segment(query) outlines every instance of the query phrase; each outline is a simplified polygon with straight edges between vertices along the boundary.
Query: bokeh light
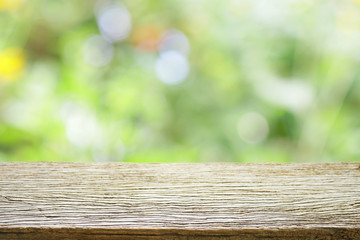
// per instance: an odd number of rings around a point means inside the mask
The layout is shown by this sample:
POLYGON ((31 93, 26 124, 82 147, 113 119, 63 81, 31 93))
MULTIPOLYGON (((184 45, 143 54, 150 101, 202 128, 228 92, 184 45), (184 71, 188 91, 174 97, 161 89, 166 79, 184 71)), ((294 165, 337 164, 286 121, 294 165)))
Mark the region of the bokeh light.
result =
POLYGON ((177 84, 185 80, 189 72, 189 65, 187 60, 182 54, 178 52, 173 50, 168 50, 170 51, 165 51, 160 53, 159 57, 156 61, 155 68, 156 73, 159 79, 163 82, 167 84, 177 84))
POLYGON ((0 11, 9 11, 17 9, 17 8, 22 4, 23 0, 0 0, 0 11))
POLYGON ((254 112, 249 112, 244 114, 239 118, 237 126, 239 135, 244 142, 252 144, 257 144, 265 140, 269 132, 269 127, 267 121, 263 116, 258 113, 254 112))
POLYGON ((0 50, 0 81, 12 81, 18 79, 18 78, 22 72, 25 66, 25 54, 23 50, 19 48, 13 47, 14 48, 9 48, 2 50, 0 50))
POLYGON ((134 0, 55 0, 28 1, 24 0, 0 0, 0 161, 92 161, 101 162, 118 161, 141 162, 263 162, 359 161, 360 153, 357 147, 359 142, 360 96, 359 74, 360 54, 360 1, 264 0, 233 0, 229 1, 203 0, 142 1, 134 0))
POLYGON ((159 45, 159 51, 162 52, 170 51, 171 50, 176 51, 184 55, 184 56, 188 56, 188 55, 190 51, 190 46, 189 41, 185 34, 184 35, 181 31, 172 29, 166 32, 160 44, 159 45))
POLYGON ((69 141, 74 145, 81 148, 92 147, 92 146, 101 142, 101 129, 94 116, 90 112, 85 109, 78 106, 72 103, 65 103, 61 108, 61 115, 65 124, 66 130, 66 135, 69 141))
POLYGON ((148 52, 156 51, 161 40, 164 31, 162 25, 152 24, 150 25, 145 25, 137 26, 134 30, 132 34, 131 40, 137 50, 142 51, 150 51, 148 52))
POLYGON ((97 20, 99 28, 103 36, 114 42, 122 41, 128 37, 130 33, 132 25, 131 18, 130 14, 127 9, 124 5, 118 2, 112 1, 114 2, 108 2, 103 5, 99 3, 99 8, 97 11, 97 20))
POLYGON ((112 59, 114 54, 114 50, 112 44, 108 41, 102 37, 98 35, 96 35, 88 38, 84 44, 83 48, 84 60, 89 64, 97 67, 101 67, 106 65, 109 64, 112 59))

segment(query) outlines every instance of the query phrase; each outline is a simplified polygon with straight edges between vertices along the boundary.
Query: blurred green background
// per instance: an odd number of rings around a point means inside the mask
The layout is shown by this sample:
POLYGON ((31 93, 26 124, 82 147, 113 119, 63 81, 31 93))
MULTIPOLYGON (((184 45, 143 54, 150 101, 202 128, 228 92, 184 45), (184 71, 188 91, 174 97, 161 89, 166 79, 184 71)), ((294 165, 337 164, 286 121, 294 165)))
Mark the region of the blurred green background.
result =
POLYGON ((303 162, 326 161, 360 161, 360 89, 359 82, 360 50, 360 1, 282 0, 157 0, 151 1, 129 0, 117 1, 69 0, 0 0, 0 161, 100 161, 159 162, 303 162))

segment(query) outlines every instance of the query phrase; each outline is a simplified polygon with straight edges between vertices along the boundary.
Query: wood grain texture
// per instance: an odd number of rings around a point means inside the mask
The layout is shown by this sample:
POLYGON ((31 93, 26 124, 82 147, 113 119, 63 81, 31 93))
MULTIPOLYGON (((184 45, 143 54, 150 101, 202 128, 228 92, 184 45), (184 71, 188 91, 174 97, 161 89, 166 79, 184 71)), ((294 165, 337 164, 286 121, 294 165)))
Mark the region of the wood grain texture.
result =
POLYGON ((0 239, 171 239, 292 239, 360 239, 360 163, 292 164, 169 164, 91 163, 0 163, 0 239))

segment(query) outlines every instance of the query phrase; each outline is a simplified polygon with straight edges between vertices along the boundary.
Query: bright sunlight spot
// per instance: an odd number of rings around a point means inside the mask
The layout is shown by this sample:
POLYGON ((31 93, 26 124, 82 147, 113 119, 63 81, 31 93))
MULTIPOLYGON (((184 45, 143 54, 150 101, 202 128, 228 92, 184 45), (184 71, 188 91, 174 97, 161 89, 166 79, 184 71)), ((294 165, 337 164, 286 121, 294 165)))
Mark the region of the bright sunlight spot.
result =
POLYGON ((257 144, 263 141, 264 141, 267 136, 269 131, 269 127, 267 121, 263 116, 258 113, 252 112, 248 112, 241 116, 238 122, 237 129, 238 127, 238 132, 241 139, 246 142, 252 144, 257 144))

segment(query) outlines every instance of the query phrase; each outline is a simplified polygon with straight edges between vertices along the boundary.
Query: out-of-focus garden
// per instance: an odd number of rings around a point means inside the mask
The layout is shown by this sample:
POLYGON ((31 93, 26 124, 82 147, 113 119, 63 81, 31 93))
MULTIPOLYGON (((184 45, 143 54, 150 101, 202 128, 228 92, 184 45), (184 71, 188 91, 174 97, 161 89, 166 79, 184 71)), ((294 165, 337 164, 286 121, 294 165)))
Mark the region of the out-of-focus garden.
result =
POLYGON ((0 0, 0 161, 87 161, 174 162, 297 162, 320 161, 360 161, 360 88, 358 84, 360 65, 360 1, 331 0, 161 0, 151 1, 129 0, 115 1, 71 0, 0 0))

